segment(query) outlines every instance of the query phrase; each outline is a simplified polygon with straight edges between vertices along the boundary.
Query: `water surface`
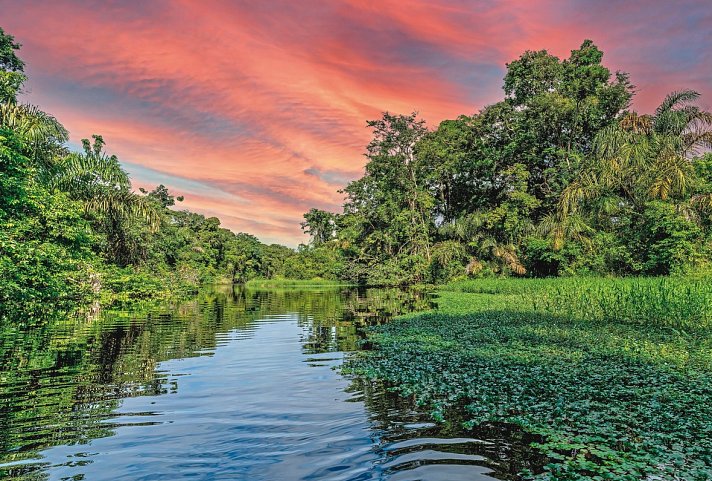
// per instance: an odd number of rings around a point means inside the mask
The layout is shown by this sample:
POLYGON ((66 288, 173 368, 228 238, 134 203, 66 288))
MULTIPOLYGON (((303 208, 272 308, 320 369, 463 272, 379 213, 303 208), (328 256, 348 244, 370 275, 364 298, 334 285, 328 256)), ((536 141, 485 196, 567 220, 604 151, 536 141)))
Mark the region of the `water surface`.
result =
POLYGON ((16 480, 186 480, 474 480, 513 479, 529 460, 507 432, 493 429, 473 435, 456 427, 432 425, 427 414, 379 386, 341 375, 337 369, 347 354, 360 349, 363 327, 386 321, 395 314, 428 307, 428 297, 421 293, 379 289, 249 290, 228 287, 203 293, 191 301, 139 311, 106 311, 92 318, 79 318, 24 327, 3 327, 0 340, 0 477, 16 480))

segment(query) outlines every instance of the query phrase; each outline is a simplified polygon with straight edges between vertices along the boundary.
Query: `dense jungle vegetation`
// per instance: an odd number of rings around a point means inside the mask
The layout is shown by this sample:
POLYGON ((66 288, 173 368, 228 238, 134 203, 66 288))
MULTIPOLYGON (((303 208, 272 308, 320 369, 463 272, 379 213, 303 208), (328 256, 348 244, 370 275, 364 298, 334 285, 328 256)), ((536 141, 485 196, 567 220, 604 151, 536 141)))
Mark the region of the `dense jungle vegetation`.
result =
POLYGON ((175 208, 182 199, 160 185, 150 191, 134 190, 117 157, 107 153, 101 135, 83 140, 81 152, 68 149, 68 131, 51 115, 17 100, 26 78, 15 38, 0 31, 0 272, 0 311, 5 318, 73 307, 78 302, 99 295, 115 300, 176 294, 207 282, 236 282, 273 278, 332 280, 374 285, 441 283, 462 277, 505 276, 550 276, 583 274, 658 275, 709 271, 712 229, 712 114, 696 106, 698 93, 686 90, 670 93, 651 116, 630 111, 634 89, 626 73, 612 73, 601 64, 603 53, 588 39, 564 61, 544 51, 529 51, 507 65, 503 99, 476 114, 445 121, 432 131, 419 116, 386 114, 368 124, 374 135, 367 147, 365 175, 344 188, 345 201, 342 214, 310 209, 302 225, 312 239, 296 251, 280 245, 264 245, 254 236, 221 228, 219 220, 175 208))
POLYGON ((699 94, 684 89, 665 96, 653 114, 639 114, 629 109, 635 90, 626 73, 612 73, 601 64, 603 53, 588 39, 564 61, 544 51, 529 51, 507 65, 503 99, 475 114, 444 121, 433 131, 416 115, 384 114, 382 118, 368 123, 374 135, 367 148, 365 175, 345 187, 344 213, 334 214, 314 209, 307 213, 303 225, 315 251, 332 251, 339 260, 340 277, 371 284, 441 283, 461 276, 654 275, 710 271, 712 192, 712 114, 695 105, 699 94))
POLYGON ((388 382, 392 389, 431 409, 434 417, 448 422, 461 421, 470 428, 504 422, 536 437, 531 446, 549 459, 539 471, 525 473, 525 478, 552 481, 595 480, 635 481, 639 480, 704 481, 712 478, 712 285, 708 281, 682 278, 555 278, 551 279, 479 279, 454 282, 442 288, 436 310, 408 315, 371 330, 370 340, 375 348, 351 359, 349 370, 371 379, 388 382))
POLYGON ((278 245, 265 245, 252 235, 232 232, 220 226, 220 220, 174 208, 184 198, 172 195, 162 184, 150 191, 133 191, 129 177, 117 158, 105 152, 105 140, 98 134, 82 141, 83 149, 77 153, 67 148, 68 132, 56 118, 34 106, 22 104, 17 100, 25 80, 23 61, 17 55, 18 46, 13 37, 0 30, 0 280, 0 319, 25 319, 72 307, 99 294, 108 301, 173 295, 194 290, 201 282, 241 282, 258 277, 315 277, 314 266, 306 265, 293 249, 278 245))

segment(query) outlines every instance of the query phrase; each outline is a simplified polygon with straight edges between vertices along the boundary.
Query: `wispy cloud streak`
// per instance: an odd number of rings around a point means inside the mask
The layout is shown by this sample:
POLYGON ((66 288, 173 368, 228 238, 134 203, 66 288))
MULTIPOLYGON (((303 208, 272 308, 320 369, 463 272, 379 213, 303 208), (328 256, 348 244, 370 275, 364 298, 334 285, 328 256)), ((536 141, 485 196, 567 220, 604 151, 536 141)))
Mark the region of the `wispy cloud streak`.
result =
POLYGON ((160 181, 186 196, 185 207, 220 217, 232 230, 253 232, 265 240, 295 244, 302 240, 298 225, 302 213, 311 206, 337 210, 340 203, 339 185, 360 175, 364 161, 362 153, 369 137, 365 122, 386 110, 404 113, 417 110, 433 125, 462 113, 471 113, 501 97, 500 87, 506 63, 525 50, 545 48, 562 57, 590 37, 606 52, 605 62, 614 70, 628 70, 639 90, 635 107, 648 111, 670 90, 688 87, 700 90, 712 104, 712 8, 705 1, 647 2, 645 9, 632 2, 615 2, 603 9, 595 0, 580 0, 565 3, 548 1, 384 0, 301 1, 281 0, 267 2, 158 0, 152 2, 36 1, 0 0, 0 24, 20 40, 31 80, 27 99, 60 117, 76 140, 98 132, 106 137, 110 150, 126 161, 136 184, 148 187, 160 181))

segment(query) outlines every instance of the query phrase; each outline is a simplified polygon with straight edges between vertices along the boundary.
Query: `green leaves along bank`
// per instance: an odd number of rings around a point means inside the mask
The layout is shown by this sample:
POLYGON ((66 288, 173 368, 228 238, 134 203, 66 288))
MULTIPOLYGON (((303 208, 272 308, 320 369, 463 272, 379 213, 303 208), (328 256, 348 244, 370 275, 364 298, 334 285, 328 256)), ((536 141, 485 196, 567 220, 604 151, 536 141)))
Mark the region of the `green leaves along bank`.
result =
POLYGON ((334 214, 313 209, 305 215, 304 230, 312 236, 312 246, 331 249, 342 257, 346 279, 373 284, 441 283, 460 277, 505 275, 537 277, 563 275, 659 275, 710 270, 712 203, 712 115, 696 105, 699 94, 685 89, 667 96, 651 116, 629 110, 635 90, 626 73, 613 73, 602 64, 603 53, 588 39, 563 61, 545 51, 528 51, 506 66, 503 100, 483 108, 479 113, 441 122, 437 128, 429 129, 417 115, 384 114, 382 118, 368 123, 374 135, 366 150, 365 175, 344 188, 346 198, 342 213, 334 214))
POLYGON ((351 360, 348 369, 369 378, 387 381, 396 391, 432 408, 435 418, 448 420, 449 409, 464 409, 468 427, 491 422, 509 422, 540 438, 533 446, 550 459, 540 472, 523 474, 528 478, 552 480, 631 480, 649 479, 703 481, 712 476, 712 287, 704 281, 672 279, 582 280, 559 279, 553 280, 468 281, 444 288, 435 311, 407 316, 372 330, 369 339, 375 349, 351 360), (671 310, 679 310, 691 316, 668 317, 671 310))

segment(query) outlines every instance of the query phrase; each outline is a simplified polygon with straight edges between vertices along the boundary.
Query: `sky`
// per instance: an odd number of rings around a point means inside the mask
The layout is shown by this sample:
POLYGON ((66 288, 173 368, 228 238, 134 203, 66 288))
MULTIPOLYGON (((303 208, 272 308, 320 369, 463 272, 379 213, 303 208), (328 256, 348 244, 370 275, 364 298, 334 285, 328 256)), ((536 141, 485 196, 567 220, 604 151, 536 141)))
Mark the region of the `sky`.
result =
POLYGON ((708 0, 650 1, 584 0, 561 1, 385 0, 232 0, 70 1, 0 0, 0 26, 19 41, 29 80, 23 99, 54 115, 69 129, 73 146, 95 133, 105 137, 108 152, 119 156, 137 189, 162 183, 186 199, 180 207, 220 218, 224 227, 258 236, 261 240, 295 246, 305 240, 299 226, 303 213, 313 207, 339 212, 342 199, 339 189, 362 174, 365 161, 363 154, 370 137, 365 121, 379 117, 381 112, 408 113, 416 111, 434 128, 442 120, 474 112, 501 99, 505 65, 526 50, 544 49, 563 58, 589 37, 604 51, 604 64, 612 70, 627 71, 637 88, 634 108, 650 113, 668 91, 689 87, 702 93, 701 106, 712 108, 712 3, 708 0))

